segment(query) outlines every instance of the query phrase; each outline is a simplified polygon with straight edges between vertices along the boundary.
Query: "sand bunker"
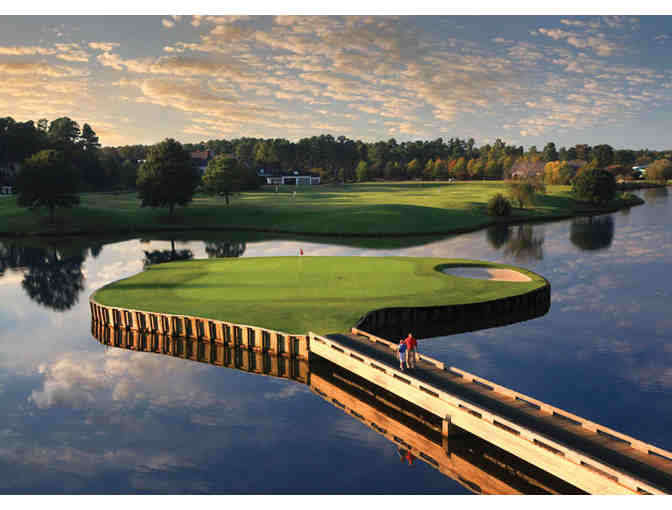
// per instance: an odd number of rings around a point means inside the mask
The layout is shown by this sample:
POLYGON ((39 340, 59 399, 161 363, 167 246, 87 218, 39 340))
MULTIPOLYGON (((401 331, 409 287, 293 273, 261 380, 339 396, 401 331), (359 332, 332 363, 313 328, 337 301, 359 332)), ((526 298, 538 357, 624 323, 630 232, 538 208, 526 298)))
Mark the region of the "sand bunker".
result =
POLYGON ((507 269, 503 269, 484 267, 463 267, 450 267, 442 269, 443 273, 455 276, 469 278, 485 279, 495 281, 520 282, 526 282, 531 281, 531 278, 517 271, 507 269))

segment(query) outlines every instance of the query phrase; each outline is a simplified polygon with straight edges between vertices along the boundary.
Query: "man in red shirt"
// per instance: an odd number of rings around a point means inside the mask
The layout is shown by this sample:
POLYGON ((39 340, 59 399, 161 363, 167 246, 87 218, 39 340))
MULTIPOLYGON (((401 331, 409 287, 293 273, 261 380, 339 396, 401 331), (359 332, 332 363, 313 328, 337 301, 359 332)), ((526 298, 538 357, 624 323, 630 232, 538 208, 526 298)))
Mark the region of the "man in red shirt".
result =
POLYGON ((407 356, 406 354, 407 362, 407 368, 415 368, 416 363, 417 351, 417 341, 411 333, 409 333, 405 340, 407 348, 407 356))

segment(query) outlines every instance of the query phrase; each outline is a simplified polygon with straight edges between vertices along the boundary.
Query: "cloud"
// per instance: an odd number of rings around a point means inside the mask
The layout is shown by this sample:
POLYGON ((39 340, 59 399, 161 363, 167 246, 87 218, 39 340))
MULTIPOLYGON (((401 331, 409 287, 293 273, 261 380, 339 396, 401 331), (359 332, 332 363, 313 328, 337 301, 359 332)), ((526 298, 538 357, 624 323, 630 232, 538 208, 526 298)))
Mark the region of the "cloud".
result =
POLYGON ((587 26, 587 22, 581 20, 567 19, 561 19, 560 22, 561 23, 568 26, 573 26, 582 27, 587 26))
POLYGON ((0 46, 0 55, 22 56, 29 55, 54 55, 57 51, 53 48, 48 48, 36 46, 0 46))
POLYGON ((121 44, 117 42, 89 42, 88 45, 90 48, 98 50, 105 52, 110 52, 112 51, 121 44))
POLYGON ((595 36, 582 37, 575 33, 566 31, 559 29, 550 29, 540 28, 539 32, 555 40, 566 40, 567 43, 579 49, 590 48, 601 56, 609 56, 615 52, 618 48, 617 44, 608 41, 602 33, 595 36))
POLYGON ((68 77, 78 77, 85 76, 89 73, 87 71, 66 66, 58 66, 49 64, 44 62, 30 61, 16 61, 18 60, 4 61, 0 60, 0 73, 11 75, 21 75, 39 77, 57 78, 68 77))

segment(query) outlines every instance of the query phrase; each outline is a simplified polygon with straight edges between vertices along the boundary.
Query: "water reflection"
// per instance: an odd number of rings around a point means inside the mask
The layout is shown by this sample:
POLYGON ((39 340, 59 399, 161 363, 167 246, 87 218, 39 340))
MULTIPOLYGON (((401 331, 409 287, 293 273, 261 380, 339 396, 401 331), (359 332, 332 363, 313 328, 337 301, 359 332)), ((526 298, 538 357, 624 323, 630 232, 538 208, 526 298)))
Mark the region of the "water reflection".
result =
POLYGON ((502 224, 497 224, 487 228, 486 233, 486 238, 490 245, 497 250, 503 246, 509 240, 510 236, 510 226, 502 224))
MULTIPOLYGON (((463 480, 454 481, 417 456, 412 469, 398 461, 397 445, 353 415, 316 397, 306 385, 280 378, 258 377, 240 370, 224 370, 210 363, 188 363, 178 357, 116 349, 91 341, 89 307, 84 296, 107 283, 142 270, 143 250, 169 249, 173 237, 178 249, 192 249, 195 258, 206 258, 205 242, 219 240, 246 242, 244 257, 296 255, 300 247, 313 256, 405 256, 467 258, 516 264, 502 252, 515 228, 506 227, 496 234, 478 232, 440 239, 372 239, 302 238, 258 233, 243 236, 226 232, 174 232, 151 235, 151 245, 143 246, 137 238, 114 237, 41 241, 32 254, 24 241, 0 239, 0 347, 0 433, 2 437, 0 479, 1 493, 301 493, 378 493, 463 494, 466 490, 463 480), (54 243, 64 259, 77 252, 85 256, 83 289, 77 304, 64 313, 33 304, 21 284, 29 265, 49 261, 43 250, 54 243)), ((669 221, 672 204, 663 191, 652 190, 646 204, 613 214, 615 237, 607 250, 579 252, 570 239, 571 220, 532 226, 544 231, 543 259, 518 264, 547 277, 553 285, 553 308, 544 318, 495 329, 455 335, 426 342, 422 352, 664 448, 672 450, 672 367, 669 260, 672 255, 672 232, 669 221)), ((487 491, 486 484, 462 472, 459 476, 487 491)), ((451 459, 467 458, 457 454, 457 441, 451 443, 451 459)), ((489 449, 479 456, 486 463, 489 449)))
POLYGON ((586 218, 580 218, 573 220, 570 225, 570 240, 574 246, 583 251, 596 250, 602 250, 610 247, 614 237, 614 221, 611 215, 605 216, 593 216, 586 218))
POLYGON ((144 255, 143 266, 146 267, 157 264, 174 261, 189 260, 193 258, 194 254, 190 249, 176 250, 175 245, 175 241, 171 240, 171 250, 155 250, 149 251, 143 250, 144 255))
POLYGON ((668 200, 669 191, 667 187, 660 187, 656 188, 651 188, 644 190, 643 197, 646 202, 652 204, 664 202, 668 200))
POLYGON ((16 243, 0 242, 0 278, 7 269, 23 270, 24 276, 21 285, 28 296, 34 301, 46 307, 59 311, 70 310, 78 301, 79 295, 84 288, 84 275, 81 268, 86 256, 87 248, 83 247, 66 246, 62 248, 55 246, 45 247, 27 246, 16 243))
POLYGON ((205 241, 205 250, 209 258, 217 258, 240 257, 243 255, 246 249, 246 242, 235 242, 224 240, 216 240, 214 241, 205 241))
POLYGON ((486 238, 489 244, 497 250, 503 247, 503 253, 518 262, 528 262, 543 259, 543 250, 544 236, 543 227, 527 224, 514 226, 502 225, 494 225, 486 229, 486 238))
POLYGON ((468 432, 458 429, 448 439, 442 435, 442 423, 440 418, 386 390, 318 356, 312 356, 309 362, 286 356, 277 356, 257 350, 250 350, 231 345, 180 337, 172 337, 111 328, 94 321, 92 328, 93 337, 104 345, 128 350, 160 354, 260 375, 289 379, 301 385, 307 385, 312 392, 395 445, 397 452, 403 452, 401 459, 411 464, 417 460, 454 480, 472 492, 482 494, 581 494, 580 490, 556 477, 468 432))

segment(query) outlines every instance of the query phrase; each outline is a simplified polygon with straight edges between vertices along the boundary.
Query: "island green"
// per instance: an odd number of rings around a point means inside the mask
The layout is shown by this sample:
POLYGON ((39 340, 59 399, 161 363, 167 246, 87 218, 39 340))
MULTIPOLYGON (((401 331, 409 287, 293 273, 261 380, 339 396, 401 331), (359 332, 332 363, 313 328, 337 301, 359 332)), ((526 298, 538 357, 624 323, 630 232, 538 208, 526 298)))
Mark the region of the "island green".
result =
POLYGON ((471 260, 403 257, 322 257, 294 256, 207 260, 198 260, 160 264, 129 278, 107 285, 94 294, 93 299, 102 305, 161 313, 196 316, 261 327, 296 334, 304 334, 310 331, 322 334, 347 331, 367 312, 387 307, 438 306, 479 302, 526 293, 547 284, 544 278, 526 270, 505 265, 471 260), (532 279, 525 282, 496 281, 452 276, 440 271, 447 266, 482 266, 517 270, 532 279))

